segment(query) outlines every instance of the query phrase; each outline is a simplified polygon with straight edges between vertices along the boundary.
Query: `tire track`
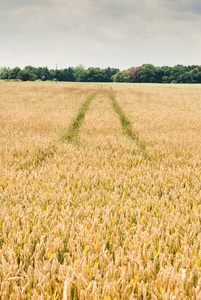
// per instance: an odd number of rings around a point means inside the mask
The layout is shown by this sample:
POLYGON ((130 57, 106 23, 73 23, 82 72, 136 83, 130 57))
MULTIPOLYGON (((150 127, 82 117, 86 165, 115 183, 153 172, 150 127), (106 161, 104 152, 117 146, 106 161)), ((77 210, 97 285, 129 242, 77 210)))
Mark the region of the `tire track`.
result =
POLYGON ((114 109, 118 116, 121 123, 124 134, 126 135, 134 141, 135 141, 137 145, 141 151, 145 151, 146 147, 146 143, 140 137, 139 133, 134 131, 132 127, 131 123, 128 117, 126 116, 117 102, 115 98, 114 92, 111 86, 110 88, 111 94, 110 98, 112 102, 112 105, 114 109))
POLYGON ((71 124, 68 129, 64 129, 60 137, 50 144, 47 148, 43 149, 40 148, 36 150, 31 161, 26 162, 20 164, 20 169, 26 169, 30 167, 32 165, 36 167, 41 166, 47 157, 53 157, 59 146, 59 145, 67 141, 76 145, 78 141, 78 136, 81 125, 85 117, 85 115, 91 102, 97 94, 102 88, 102 85, 98 90, 94 92, 87 98, 78 111, 78 112, 77 116, 72 119, 71 124))
POLYGON ((118 139, 121 135, 121 125, 116 114, 111 106, 110 101, 110 91, 106 85, 103 88, 91 105, 87 113, 84 121, 82 125, 80 137, 80 144, 89 151, 89 148, 93 147, 94 148, 101 148, 99 149, 108 148, 109 144, 109 140, 118 139))
POLYGON ((67 132, 64 132, 61 137, 61 141, 63 142, 67 140, 68 141, 74 144, 77 144, 78 140, 78 136, 80 128, 85 117, 85 115, 91 102, 93 99, 102 88, 102 85, 97 91, 90 95, 90 96, 84 103, 80 108, 76 117, 73 119, 71 124, 67 132))

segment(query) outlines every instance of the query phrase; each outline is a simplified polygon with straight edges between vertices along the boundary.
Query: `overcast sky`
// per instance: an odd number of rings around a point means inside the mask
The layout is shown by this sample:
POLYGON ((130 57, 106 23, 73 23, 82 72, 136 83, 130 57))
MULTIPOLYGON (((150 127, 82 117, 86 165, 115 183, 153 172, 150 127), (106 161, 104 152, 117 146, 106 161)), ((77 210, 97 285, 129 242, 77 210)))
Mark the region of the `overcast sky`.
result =
POLYGON ((0 0, 0 66, 14 67, 18 66, 22 68, 28 64, 36 67, 43 66, 50 68, 55 68, 57 63, 59 69, 71 66, 83 65, 87 68, 92 66, 104 68, 109 66, 124 69, 134 66, 138 66, 144 63, 151 63, 156 66, 181 64, 188 65, 197 64, 201 65, 201 0, 195 0, 69 0, 0 0))

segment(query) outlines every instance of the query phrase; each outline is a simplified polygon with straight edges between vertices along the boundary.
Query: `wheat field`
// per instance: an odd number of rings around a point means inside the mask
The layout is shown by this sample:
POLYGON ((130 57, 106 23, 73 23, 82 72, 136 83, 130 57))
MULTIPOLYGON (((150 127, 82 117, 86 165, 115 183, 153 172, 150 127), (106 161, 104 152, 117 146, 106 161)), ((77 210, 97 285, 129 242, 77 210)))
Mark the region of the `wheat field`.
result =
POLYGON ((1 207, 0 222, 0 299, 51 299, 74 300, 165 299, 175 300, 194 299, 201 299, 201 100, 200 90, 193 89, 135 86, 81 84, 29 83, 0 82, 0 87, 0 203, 1 207))

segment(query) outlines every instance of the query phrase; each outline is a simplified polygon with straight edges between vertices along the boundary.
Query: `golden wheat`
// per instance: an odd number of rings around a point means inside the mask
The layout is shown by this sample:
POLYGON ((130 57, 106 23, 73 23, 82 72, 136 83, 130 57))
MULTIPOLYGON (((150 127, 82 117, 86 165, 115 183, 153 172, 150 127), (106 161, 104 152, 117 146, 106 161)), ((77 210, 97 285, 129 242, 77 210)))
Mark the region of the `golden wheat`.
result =
POLYGON ((132 127, 146 144, 146 149, 142 150, 136 142, 124 134, 117 113, 113 110, 110 88, 106 86, 101 89, 92 101, 84 118, 76 145, 58 138, 66 130, 86 99, 100 88, 94 85, 38 83, 0 83, 1 92, 0 129, 1 144, 0 153, 0 202, 1 206, 0 223, 0 299, 95 299, 201 299, 201 235, 200 231, 201 175, 201 154, 200 150, 201 134, 201 97, 198 90, 189 90, 168 88, 132 87, 113 86, 114 96, 122 110, 132 123, 132 127), (45 149, 51 146, 54 140, 58 145, 52 156, 47 156, 41 165, 35 165, 32 159, 38 148, 45 149), (22 167, 26 160, 26 168, 22 167))

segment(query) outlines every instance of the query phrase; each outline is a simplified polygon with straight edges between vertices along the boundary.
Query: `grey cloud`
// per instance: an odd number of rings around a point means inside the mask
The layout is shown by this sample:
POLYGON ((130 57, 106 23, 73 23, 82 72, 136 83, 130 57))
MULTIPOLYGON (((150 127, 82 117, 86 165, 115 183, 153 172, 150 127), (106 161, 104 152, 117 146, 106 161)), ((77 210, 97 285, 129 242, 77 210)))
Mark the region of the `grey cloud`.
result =
POLYGON ((200 12, 201 8, 201 4, 200 0, 186 0, 180 1, 182 0, 178 0, 174 2, 174 5, 177 10, 181 12, 185 11, 189 11, 196 12, 194 13, 200 12))
POLYGON ((196 18, 201 14, 201 4, 200 0, 179 0, 175 1, 171 0, 172 1, 165 0, 165 6, 168 11, 169 9, 170 14, 175 17, 186 19, 186 20, 196 18))
MULTIPOLYGON (((58 4, 63 4, 63 6, 58 5, 57 10, 59 17, 58 22, 62 24, 66 24, 74 26, 79 24, 81 28, 85 29, 91 27, 98 31, 104 35, 106 39, 122 39, 131 38, 134 33, 145 31, 143 30, 147 28, 150 33, 150 23, 156 19, 157 19, 158 10, 158 6, 157 1, 152 1, 152 3, 145 1, 132 1, 128 0, 123 2, 118 0, 109 2, 104 0, 96 1, 89 0, 86 2, 80 1, 76 1, 69 7, 69 3, 62 3, 60 0, 58 4)), ((151 27, 156 27, 154 23, 151 27)))
POLYGON ((190 1, 189 8, 190 6, 190 11, 196 14, 201 14, 201 2, 199 1, 192 1, 191 3, 190 1))
POLYGON ((134 9, 131 3, 127 3, 126 5, 123 3, 119 1, 109 1, 111 2, 105 1, 99 1, 96 5, 92 6, 91 12, 96 14, 95 15, 95 16, 107 18, 122 18, 131 13, 129 12, 134 9))
POLYGON ((17 9, 15 8, 27 7, 39 5, 41 6, 46 5, 48 5, 49 1, 47 0, 15 0, 4 0, 0 2, 0 10, 7 10, 9 9, 11 11, 17 9))
POLYGON ((138 57, 139 63, 150 62, 156 62, 163 59, 166 64, 181 57, 189 59, 190 45, 194 45, 197 54, 201 49, 201 36, 200 32, 201 22, 199 15, 201 8, 200 2, 195 0, 127 0, 33 0, 9 0, 0 2, 0 29, 0 37, 4 48, 0 50, 0 57, 5 57, 7 48, 8 58, 32 60, 38 63, 43 60, 51 60, 53 56, 60 57, 60 65, 63 61, 69 65, 79 63, 87 64, 87 60, 97 66, 100 61, 103 65, 105 61, 109 65, 122 64, 134 65, 133 56, 138 57))

